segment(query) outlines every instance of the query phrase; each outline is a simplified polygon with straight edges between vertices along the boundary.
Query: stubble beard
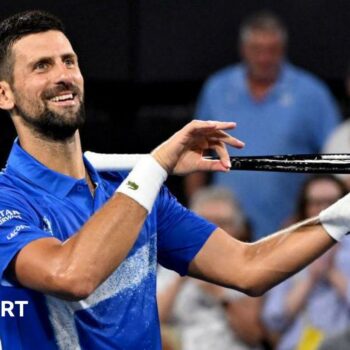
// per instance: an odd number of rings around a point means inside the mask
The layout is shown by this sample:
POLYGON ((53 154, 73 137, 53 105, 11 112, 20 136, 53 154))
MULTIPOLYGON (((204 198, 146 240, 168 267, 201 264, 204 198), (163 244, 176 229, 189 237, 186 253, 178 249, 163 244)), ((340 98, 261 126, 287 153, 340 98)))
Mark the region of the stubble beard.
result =
MULTIPOLYGON (((55 111, 49 107, 48 102, 45 97, 48 93, 44 94, 42 99, 43 105, 39 106, 39 103, 32 105, 33 109, 37 109, 40 113, 35 114, 28 111, 29 108, 24 109, 21 97, 17 95, 17 102, 14 111, 15 114, 21 117, 25 124, 35 133, 40 137, 48 141, 63 142, 69 141, 74 135, 76 131, 82 127, 85 123, 86 118, 85 109, 82 93, 79 90, 79 106, 78 110, 74 111, 67 108, 67 110, 61 113, 55 111)), ((57 93, 51 93, 54 95, 57 93)))

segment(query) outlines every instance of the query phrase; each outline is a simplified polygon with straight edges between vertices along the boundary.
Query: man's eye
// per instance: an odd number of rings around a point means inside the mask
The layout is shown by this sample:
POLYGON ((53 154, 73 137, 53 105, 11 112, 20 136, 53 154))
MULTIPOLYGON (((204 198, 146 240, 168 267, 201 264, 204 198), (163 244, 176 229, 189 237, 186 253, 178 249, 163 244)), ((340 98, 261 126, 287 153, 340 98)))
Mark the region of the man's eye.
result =
POLYGON ((70 58, 66 58, 68 59, 64 59, 66 60, 64 61, 67 67, 72 67, 76 64, 75 63, 74 59, 70 58))
POLYGON ((48 68, 48 63, 46 62, 37 62, 39 63, 35 64, 34 69, 37 70, 44 70, 48 68))

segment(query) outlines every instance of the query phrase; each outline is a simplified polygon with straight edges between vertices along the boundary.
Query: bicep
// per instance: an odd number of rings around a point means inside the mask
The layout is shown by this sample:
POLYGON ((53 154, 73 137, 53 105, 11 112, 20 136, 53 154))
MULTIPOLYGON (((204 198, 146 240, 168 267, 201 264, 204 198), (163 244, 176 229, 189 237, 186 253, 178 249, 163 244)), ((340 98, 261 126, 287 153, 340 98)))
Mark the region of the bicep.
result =
POLYGON ((55 290, 53 276, 57 275, 57 271, 59 267, 59 252, 62 246, 62 242, 57 239, 52 237, 48 237, 35 240, 29 243, 19 251, 10 264, 7 270, 7 274, 18 283, 23 286, 38 291, 50 293, 55 290))
POLYGON ((268 290, 304 267, 334 245, 334 241, 318 223, 318 218, 316 217, 294 225, 255 243, 246 243, 236 240, 220 229, 216 230, 190 264, 190 273, 194 276, 225 286, 243 291, 249 295, 256 296, 261 295, 268 290))
POLYGON ((12 199, 10 195, 5 198, 1 198, 0 205, 0 278, 1 284, 11 283, 11 279, 8 277, 14 277, 13 263, 21 251, 28 246, 40 239, 49 239, 53 240, 51 233, 47 232, 40 228, 40 221, 35 212, 24 202, 19 201, 16 197, 12 199))
POLYGON ((246 250, 247 244, 237 240, 218 227, 209 238, 189 265, 189 275, 201 279, 217 284, 239 290, 243 290, 241 286, 244 279, 244 271, 246 250))

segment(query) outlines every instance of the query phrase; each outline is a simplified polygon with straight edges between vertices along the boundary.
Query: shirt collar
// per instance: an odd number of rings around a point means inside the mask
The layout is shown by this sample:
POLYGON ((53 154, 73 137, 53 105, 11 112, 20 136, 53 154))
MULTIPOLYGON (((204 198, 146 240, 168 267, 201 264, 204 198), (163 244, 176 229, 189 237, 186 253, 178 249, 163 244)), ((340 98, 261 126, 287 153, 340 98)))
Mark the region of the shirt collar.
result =
MULTIPOLYGON (((284 88, 287 84, 289 67, 289 63, 287 61, 283 61, 281 64, 280 70, 277 79, 268 95, 269 95, 274 92, 284 88)), ((240 72, 239 77, 238 84, 241 89, 246 93, 250 93, 247 84, 247 74, 248 74, 246 65, 240 62, 239 67, 240 67, 239 72, 240 72)))
MULTIPOLYGON (((14 143, 7 162, 6 170, 10 172, 15 172, 17 176, 42 188, 47 192, 53 193, 60 198, 66 197, 72 189, 72 188, 78 184, 86 184, 86 179, 78 179, 59 173, 48 168, 34 158, 21 147, 17 138, 14 143)), ((85 157, 83 155, 83 160, 86 168, 92 180, 97 186, 100 184, 101 180, 97 172, 85 157)))

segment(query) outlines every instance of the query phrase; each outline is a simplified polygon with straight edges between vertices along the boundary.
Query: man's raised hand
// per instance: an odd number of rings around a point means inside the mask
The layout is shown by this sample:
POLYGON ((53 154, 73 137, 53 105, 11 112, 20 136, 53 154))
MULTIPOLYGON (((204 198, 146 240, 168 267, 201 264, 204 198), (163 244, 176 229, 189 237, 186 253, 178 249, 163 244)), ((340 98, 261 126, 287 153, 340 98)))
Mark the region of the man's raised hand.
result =
POLYGON ((231 122, 205 121, 194 120, 186 125, 166 141, 156 148, 151 154, 169 174, 183 175, 198 171, 220 171, 227 172, 231 167, 227 146, 228 145, 238 148, 244 147, 244 143, 228 134, 224 130, 234 129, 237 123, 231 122), (209 149, 215 150, 220 160, 209 160, 204 157, 204 152, 209 149))

